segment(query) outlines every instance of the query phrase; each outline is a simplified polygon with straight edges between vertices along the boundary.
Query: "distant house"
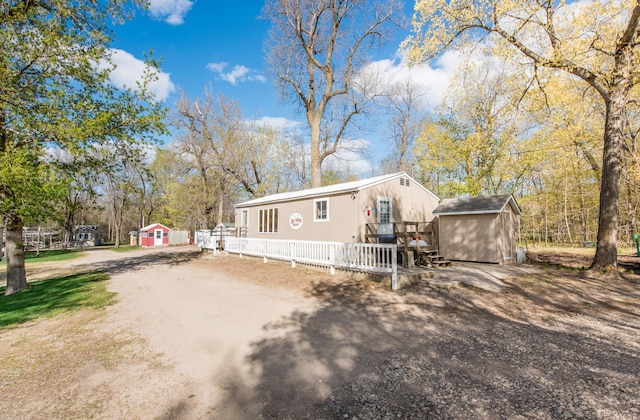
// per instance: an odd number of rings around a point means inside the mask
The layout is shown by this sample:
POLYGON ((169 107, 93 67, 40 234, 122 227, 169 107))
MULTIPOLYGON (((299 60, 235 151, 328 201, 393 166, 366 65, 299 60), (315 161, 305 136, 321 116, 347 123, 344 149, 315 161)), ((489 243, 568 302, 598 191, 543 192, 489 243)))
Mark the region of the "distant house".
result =
POLYGON ((447 259, 452 260, 497 263, 501 264, 515 262, 516 256, 516 220, 522 213, 512 194, 485 196, 468 197, 453 199, 445 199, 433 212, 438 220, 439 237, 438 245, 439 253, 447 259))
POLYGON ((142 247, 167 246, 169 245, 169 233, 171 229, 161 224, 152 224, 140 229, 138 237, 139 243, 142 247))
POLYGON ((349 242, 367 242, 367 229, 374 229, 378 239, 387 236, 393 238, 395 224, 405 221, 429 222, 434 218, 433 211, 439 203, 438 197, 407 174, 403 172, 328 186, 271 195, 236 204, 236 226, 242 237, 302 240, 349 242))
POLYGON ((104 244, 103 234, 101 226, 97 225, 76 225, 73 232, 73 241, 76 246, 96 246, 104 244))

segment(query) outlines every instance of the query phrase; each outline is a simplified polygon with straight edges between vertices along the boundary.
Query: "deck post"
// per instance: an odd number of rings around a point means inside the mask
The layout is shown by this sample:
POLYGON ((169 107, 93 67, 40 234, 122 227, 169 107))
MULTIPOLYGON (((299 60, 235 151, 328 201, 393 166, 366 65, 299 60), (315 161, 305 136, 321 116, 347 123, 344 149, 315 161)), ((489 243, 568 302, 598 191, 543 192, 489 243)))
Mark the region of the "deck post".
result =
POLYGON ((329 257, 330 263, 330 275, 335 275, 335 248, 333 244, 331 244, 330 247, 330 253, 329 257))
POLYGON ((397 252, 397 245, 392 246, 392 267, 391 286, 392 290, 397 290, 398 288, 398 273, 397 252))

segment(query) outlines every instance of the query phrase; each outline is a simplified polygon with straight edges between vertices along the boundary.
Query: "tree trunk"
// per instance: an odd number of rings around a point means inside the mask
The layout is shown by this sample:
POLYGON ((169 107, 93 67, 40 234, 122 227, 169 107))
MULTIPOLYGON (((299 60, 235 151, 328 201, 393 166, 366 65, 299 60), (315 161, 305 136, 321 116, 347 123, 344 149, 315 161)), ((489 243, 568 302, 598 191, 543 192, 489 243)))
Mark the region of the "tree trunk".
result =
POLYGON ((224 221, 225 187, 225 183, 223 178, 220 182, 218 198, 218 204, 217 217, 216 226, 220 225, 224 221))
POLYGON ((311 139, 310 137, 311 159, 311 188, 322 187, 322 168, 321 170, 322 162, 320 152, 320 117, 313 116, 315 117, 307 117, 310 125, 310 131, 311 139))
POLYGON ((121 223, 116 223, 115 226, 114 243, 114 247, 116 248, 120 247, 121 226, 121 223))
POLYGON ((637 27, 640 16, 640 1, 636 1, 631 15, 629 24, 622 37, 617 43, 614 60, 613 78, 609 84, 610 88, 608 98, 603 96, 606 106, 603 155, 602 176, 600 196, 599 224, 598 229, 596 254, 590 268, 610 270, 617 268, 617 253, 618 219, 620 188, 619 182, 621 177, 622 155, 624 140, 624 118, 629 92, 634 82, 634 75, 637 69, 637 63, 635 47, 637 38, 637 27))
POLYGON ((6 249, 5 247, 7 262, 7 276, 6 287, 4 295, 7 296, 29 288, 26 278, 25 263, 25 256, 23 238, 23 222, 21 216, 14 214, 5 215, 6 227, 6 249))
POLYGON ((564 206, 563 204, 564 212, 564 217, 565 225, 567 232, 568 240, 570 244, 573 244, 573 242, 570 225, 568 219, 567 198, 567 191, 568 187, 567 182, 567 173, 565 169, 564 191, 564 206))
POLYGON ((590 269, 598 269, 611 270, 617 268, 617 241, 618 219, 618 205, 620 192, 619 183, 621 172, 621 164, 623 137, 623 115, 626 92, 615 92, 606 107, 606 116, 603 153, 602 178, 600 193, 599 223, 598 228, 596 252, 590 269))

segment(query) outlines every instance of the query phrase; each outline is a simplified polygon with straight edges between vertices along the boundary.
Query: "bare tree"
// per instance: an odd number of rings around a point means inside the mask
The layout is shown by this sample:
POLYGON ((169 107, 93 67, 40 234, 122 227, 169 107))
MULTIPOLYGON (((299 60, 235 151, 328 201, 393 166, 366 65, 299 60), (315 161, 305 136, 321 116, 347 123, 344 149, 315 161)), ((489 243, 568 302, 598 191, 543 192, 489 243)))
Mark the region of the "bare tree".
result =
POLYGON ((197 99, 193 101, 183 95, 178 102, 173 117, 172 124, 182 130, 177 145, 178 153, 182 154, 184 162, 189 162, 196 173, 200 186, 198 201, 200 209, 199 214, 199 227, 208 227, 212 223, 211 214, 215 207, 215 203, 217 198, 214 194, 214 184, 222 172, 221 167, 225 166, 216 160, 219 154, 219 148, 214 139, 213 128, 215 118, 214 99, 208 92, 203 102, 197 99))
POLYGON ((190 163, 192 170, 198 174, 200 187, 199 195, 201 207, 200 216, 204 227, 214 221, 215 210, 217 209, 216 223, 223 222, 228 211, 228 198, 240 190, 250 197, 258 197, 290 188, 294 182, 293 175, 296 171, 292 167, 296 162, 294 153, 301 154, 285 133, 263 124, 245 120, 242 116, 237 102, 221 95, 215 96, 209 91, 205 91, 205 98, 192 100, 183 96, 177 104, 172 124, 182 130, 175 149, 182 155, 184 162, 190 163))
POLYGON ((362 85, 358 86, 358 73, 365 60, 364 52, 386 38, 400 9, 400 4, 394 0, 389 1, 371 0, 268 0, 262 14, 272 23, 266 42, 267 59, 275 76, 283 97, 294 99, 304 111, 310 129, 311 179, 312 187, 321 186, 323 160, 337 151, 340 140, 353 119, 360 114, 376 93, 376 89, 369 89, 362 85), (324 124, 329 117, 335 124, 324 124))
POLYGON ((410 154, 415 140, 422 130, 425 124, 425 113, 423 110, 423 100, 429 90, 423 85, 413 82, 411 78, 407 78, 398 82, 392 83, 386 96, 390 114, 390 122, 391 136, 395 144, 397 151, 393 152, 394 156, 392 159, 396 164, 397 171, 407 171, 407 163, 411 158, 410 154))

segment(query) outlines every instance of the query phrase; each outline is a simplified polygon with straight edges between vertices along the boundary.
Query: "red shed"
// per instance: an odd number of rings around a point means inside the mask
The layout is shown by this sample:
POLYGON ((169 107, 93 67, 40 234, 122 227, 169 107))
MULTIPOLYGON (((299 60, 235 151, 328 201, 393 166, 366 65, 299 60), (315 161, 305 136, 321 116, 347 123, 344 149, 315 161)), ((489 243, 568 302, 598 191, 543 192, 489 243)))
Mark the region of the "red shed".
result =
POLYGON ((167 246, 169 243, 169 232, 171 229, 161 224, 152 224, 145 227, 140 230, 139 237, 140 245, 144 247, 163 246, 167 246))

